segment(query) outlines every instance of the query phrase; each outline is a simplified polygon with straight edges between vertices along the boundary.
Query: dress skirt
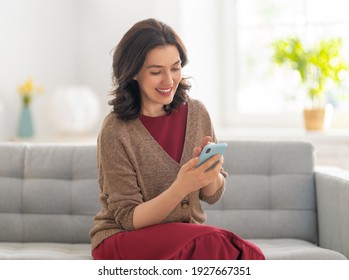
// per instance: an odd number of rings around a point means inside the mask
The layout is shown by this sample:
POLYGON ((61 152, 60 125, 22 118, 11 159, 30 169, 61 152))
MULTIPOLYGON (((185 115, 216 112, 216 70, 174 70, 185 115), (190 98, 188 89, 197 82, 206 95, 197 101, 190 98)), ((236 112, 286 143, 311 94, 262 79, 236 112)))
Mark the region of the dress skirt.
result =
POLYGON ((92 252, 93 259, 102 260, 263 260, 265 258, 261 250, 254 244, 243 239, 237 235, 224 229, 207 225, 184 223, 165 223, 131 231, 124 231, 111 236, 98 245, 92 252))

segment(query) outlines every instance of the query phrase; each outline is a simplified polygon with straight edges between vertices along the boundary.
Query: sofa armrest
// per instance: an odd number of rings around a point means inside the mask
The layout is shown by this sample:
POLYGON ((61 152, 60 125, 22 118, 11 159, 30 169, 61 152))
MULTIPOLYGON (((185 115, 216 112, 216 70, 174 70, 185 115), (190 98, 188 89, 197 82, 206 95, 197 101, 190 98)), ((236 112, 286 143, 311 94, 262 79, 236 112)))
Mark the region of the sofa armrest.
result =
POLYGON ((348 258, 349 258, 349 171, 333 167, 317 167, 315 170, 316 194, 317 202, 318 220, 319 234, 319 245, 322 247, 334 250, 340 252, 348 258))

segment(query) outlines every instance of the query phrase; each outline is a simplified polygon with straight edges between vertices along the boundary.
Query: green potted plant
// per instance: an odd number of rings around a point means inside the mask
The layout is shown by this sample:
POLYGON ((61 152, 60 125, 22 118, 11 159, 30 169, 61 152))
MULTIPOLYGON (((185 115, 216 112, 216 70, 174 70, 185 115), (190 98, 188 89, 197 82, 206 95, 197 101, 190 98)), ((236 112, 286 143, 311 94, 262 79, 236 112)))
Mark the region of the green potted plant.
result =
POLYGON ((305 127, 309 130, 320 130, 324 128, 324 122, 326 118, 326 111, 333 108, 326 106, 325 93, 325 89, 327 84, 331 79, 337 86, 342 82, 343 72, 349 69, 349 65, 341 54, 342 41, 340 38, 332 39, 324 39, 320 41, 311 48, 307 49, 298 37, 287 37, 275 41, 272 45, 274 51, 273 56, 274 62, 279 65, 286 65, 299 73, 301 82, 306 86, 307 97, 310 102, 310 106, 304 109, 305 127))

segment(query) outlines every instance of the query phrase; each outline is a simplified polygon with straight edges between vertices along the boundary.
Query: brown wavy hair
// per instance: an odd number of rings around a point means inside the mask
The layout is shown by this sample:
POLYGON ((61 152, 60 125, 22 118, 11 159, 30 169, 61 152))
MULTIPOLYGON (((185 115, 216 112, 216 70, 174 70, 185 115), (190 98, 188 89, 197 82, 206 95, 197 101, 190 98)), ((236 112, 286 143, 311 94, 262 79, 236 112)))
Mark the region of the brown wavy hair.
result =
MULTIPOLYGON (((188 62, 186 49, 182 41, 174 30, 166 24, 155 19, 147 19, 137 23, 127 31, 115 49, 113 56, 113 89, 111 93, 115 98, 109 101, 109 105, 113 105, 113 111, 118 118, 126 121, 135 119, 139 116, 141 108, 141 96, 138 85, 138 82, 133 79, 140 71, 144 63, 147 53, 151 50, 159 46, 173 45, 177 47, 181 61, 181 66, 184 67, 188 62)), ((165 113, 170 113, 182 103, 187 101, 187 93, 191 86, 186 78, 182 78, 178 86, 172 102, 164 107, 165 113)))

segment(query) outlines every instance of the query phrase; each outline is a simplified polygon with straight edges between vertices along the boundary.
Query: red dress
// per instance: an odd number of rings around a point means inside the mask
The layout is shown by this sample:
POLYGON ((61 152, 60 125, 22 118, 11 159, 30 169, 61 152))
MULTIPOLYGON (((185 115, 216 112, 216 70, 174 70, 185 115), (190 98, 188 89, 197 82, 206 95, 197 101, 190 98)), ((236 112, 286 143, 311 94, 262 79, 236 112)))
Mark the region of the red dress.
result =
MULTIPOLYGON (((131 231, 124 231, 111 236, 98 245, 92 252, 93 258, 109 260, 113 259, 122 260, 235 260, 237 259, 246 260, 250 259, 259 260, 265 259, 264 255, 257 246, 241 238, 235 234, 227 230, 207 225, 199 224, 182 223, 178 222, 155 225, 131 231)), ((140 120, 160 146, 174 159, 180 163, 184 143, 186 127, 187 109, 187 105, 183 104, 180 108, 169 115, 154 118, 152 117, 141 116, 140 120)))

